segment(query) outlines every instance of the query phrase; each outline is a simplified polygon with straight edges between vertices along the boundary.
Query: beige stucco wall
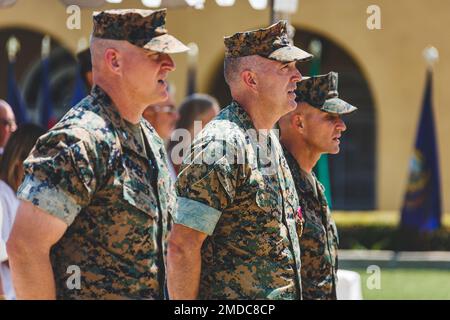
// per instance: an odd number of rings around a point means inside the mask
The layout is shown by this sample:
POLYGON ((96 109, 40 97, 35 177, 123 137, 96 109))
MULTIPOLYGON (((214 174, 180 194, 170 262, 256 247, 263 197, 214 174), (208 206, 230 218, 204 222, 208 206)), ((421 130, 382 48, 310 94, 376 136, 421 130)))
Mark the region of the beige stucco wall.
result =
MULTIPOLYGON (((438 48, 441 58, 435 69, 434 102, 439 144, 444 210, 450 212, 450 198, 444 196, 450 192, 450 168, 446 165, 450 159, 450 149, 447 145, 450 134, 450 90, 444 88, 450 81, 450 34, 449 30, 450 1, 444 0, 299 0, 299 10, 292 18, 292 24, 324 35, 332 39, 349 52, 361 67, 370 85, 375 101, 377 121, 377 185, 379 209, 398 209, 401 204, 407 177, 407 164, 414 140, 423 92, 426 65, 422 57, 422 49, 430 44, 438 48), (367 8, 372 3, 381 7, 382 30, 369 31, 366 26, 367 8)), ((253 11, 246 0, 237 0, 235 6, 230 8, 220 8, 211 0, 207 0, 205 10, 199 11, 190 8, 169 10, 168 27, 170 31, 185 42, 196 42, 200 47, 198 78, 200 91, 207 91, 223 55, 222 37, 242 30, 268 25, 269 11, 253 11)), ((19 0, 14 7, 0 10, 0 28, 8 26, 24 27, 50 34, 68 48, 75 52, 79 37, 88 37, 91 27, 91 9, 82 9, 82 30, 68 30, 66 26, 67 12, 58 0, 19 0)), ((178 69, 170 76, 177 89, 177 96, 180 100, 186 84, 186 55, 176 55, 175 59, 178 69)), ((126 0, 120 5, 110 5, 101 8, 142 7, 139 0, 126 0)))

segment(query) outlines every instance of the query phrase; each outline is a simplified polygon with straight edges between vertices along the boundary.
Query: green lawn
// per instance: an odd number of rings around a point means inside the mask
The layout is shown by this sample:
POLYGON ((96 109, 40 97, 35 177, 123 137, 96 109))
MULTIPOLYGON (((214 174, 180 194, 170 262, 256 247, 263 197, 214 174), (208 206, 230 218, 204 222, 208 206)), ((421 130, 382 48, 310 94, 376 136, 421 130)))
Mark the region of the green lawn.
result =
POLYGON ((364 300, 377 300, 381 299, 392 300, 426 299, 437 300, 446 300, 450 299, 450 270, 416 269, 386 269, 381 269, 381 288, 369 290, 367 283, 368 277, 373 276, 372 273, 368 273, 364 270, 360 269, 354 270, 361 275, 363 294, 364 300))
MULTIPOLYGON (((341 211, 335 210, 337 211, 332 211, 333 216, 338 226, 343 225, 385 225, 395 226, 399 224, 400 218, 400 213, 397 211, 341 211)), ((450 227, 450 213, 446 213, 448 214, 443 214, 442 221, 444 226, 450 227)))

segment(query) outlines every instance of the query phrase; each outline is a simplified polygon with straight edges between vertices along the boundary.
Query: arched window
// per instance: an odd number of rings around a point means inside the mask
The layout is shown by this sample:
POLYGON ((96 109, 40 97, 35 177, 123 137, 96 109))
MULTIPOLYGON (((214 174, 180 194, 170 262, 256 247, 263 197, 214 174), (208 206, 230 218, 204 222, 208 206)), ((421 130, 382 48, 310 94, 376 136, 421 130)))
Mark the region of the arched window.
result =
MULTIPOLYGON (((0 75, 0 97, 6 100, 7 94, 7 73, 6 73, 8 61, 7 53, 5 49, 8 39, 13 35, 18 39, 21 45, 21 49, 16 58, 15 71, 15 75, 28 107, 28 112, 33 122, 39 123, 39 113, 42 109, 41 76, 41 48, 42 40, 45 34, 21 28, 5 28, 0 30, 0 46, 3 48, 0 51, 0 70, 4 70, 0 75)), ((69 51, 53 38, 51 39, 50 66, 50 88, 55 115, 58 119, 67 112, 70 107, 70 103, 74 89, 77 69, 77 65, 75 59, 69 51)))

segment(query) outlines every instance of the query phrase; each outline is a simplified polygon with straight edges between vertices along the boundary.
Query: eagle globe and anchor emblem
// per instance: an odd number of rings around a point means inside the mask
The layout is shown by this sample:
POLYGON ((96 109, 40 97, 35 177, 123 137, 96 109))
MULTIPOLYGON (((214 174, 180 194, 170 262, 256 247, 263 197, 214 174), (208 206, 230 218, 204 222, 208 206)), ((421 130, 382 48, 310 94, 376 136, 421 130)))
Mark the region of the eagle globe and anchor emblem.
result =
POLYGON ((415 149, 413 154, 409 162, 409 171, 410 173, 407 188, 406 202, 405 203, 407 207, 417 207, 424 201, 426 193, 426 189, 429 183, 430 178, 430 174, 429 169, 426 165, 425 159, 423 155, 419 150, 415 149))

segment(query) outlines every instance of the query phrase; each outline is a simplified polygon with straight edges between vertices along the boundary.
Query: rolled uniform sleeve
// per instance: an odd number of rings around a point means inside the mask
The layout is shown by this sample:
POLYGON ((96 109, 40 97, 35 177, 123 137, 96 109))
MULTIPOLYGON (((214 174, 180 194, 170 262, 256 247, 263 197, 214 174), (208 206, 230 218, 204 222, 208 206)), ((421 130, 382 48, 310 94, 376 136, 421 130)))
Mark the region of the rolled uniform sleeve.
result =
POLYGON ((215 227, 221 216, 223 210, 231 204, 234 200, 239 168, 223 152, 223 156, 217 157, 218 151, 221 147, 226 151, 226 147, 230 147, 226 142, 214 141, 198 145, 193 147, 193 152, 196 156, 194 160, 190 163, 184 163, 176 184, 178 199, 178 209, 173 217, 175 223, 183 225, 212 236, 215 227))
POLYGON ((51 131, 39 139, 31 153, 24 163, 25 176, 17 194, 19 199, 29 202, 52 215, 64 221, 67 225, 71 225, 81 209, 89 204, 96 187, 97 177, 95 170, 98 165, 98 156, 94 140, 87 131, 80 129, 57 130, 51 131))

